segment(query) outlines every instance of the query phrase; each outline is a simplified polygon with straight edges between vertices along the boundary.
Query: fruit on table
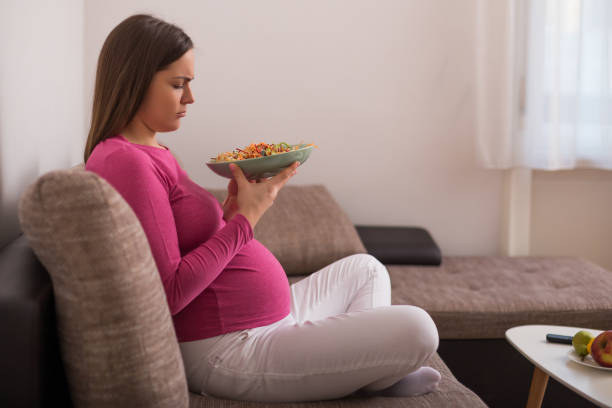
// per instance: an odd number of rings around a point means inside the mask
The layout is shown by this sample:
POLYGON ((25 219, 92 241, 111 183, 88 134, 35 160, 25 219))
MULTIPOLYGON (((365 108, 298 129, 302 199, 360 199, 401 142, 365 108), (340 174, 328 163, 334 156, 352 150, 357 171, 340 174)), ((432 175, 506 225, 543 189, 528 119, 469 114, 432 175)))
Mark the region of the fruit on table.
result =
POLYGON ((589 342, 587 345, 587 350, 588 354, 591 354, 591 350, 592 344, 595 338, 594 336, 589 342))
POLYGON ((574 335, 572 339, 572 344, 576 353, 580 356, 585 356, 589 354, 588 345, 592 342, 595 337, 593 334, 585 330, 581 330, 574 335))
POLYGON ((603 332, 596 337, 593 341, 591 348, 591 354, 593 358, 596 362, 602 366, 607 367, 612 367, 612 330, 608 330, 603 332))

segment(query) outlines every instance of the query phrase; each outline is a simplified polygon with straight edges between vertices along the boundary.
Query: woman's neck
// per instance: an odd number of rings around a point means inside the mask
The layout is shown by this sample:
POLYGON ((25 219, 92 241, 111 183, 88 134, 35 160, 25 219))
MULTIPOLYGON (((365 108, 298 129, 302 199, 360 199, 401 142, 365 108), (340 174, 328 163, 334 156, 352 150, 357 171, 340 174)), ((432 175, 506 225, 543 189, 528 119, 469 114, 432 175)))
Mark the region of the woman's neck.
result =
POLYGON ((157 141, 155 137, 157 133, 149 128, 137 118, 134 118, 127 127, 120 132, 127 140, 133 143, 157 147, 162 147, 157 141))

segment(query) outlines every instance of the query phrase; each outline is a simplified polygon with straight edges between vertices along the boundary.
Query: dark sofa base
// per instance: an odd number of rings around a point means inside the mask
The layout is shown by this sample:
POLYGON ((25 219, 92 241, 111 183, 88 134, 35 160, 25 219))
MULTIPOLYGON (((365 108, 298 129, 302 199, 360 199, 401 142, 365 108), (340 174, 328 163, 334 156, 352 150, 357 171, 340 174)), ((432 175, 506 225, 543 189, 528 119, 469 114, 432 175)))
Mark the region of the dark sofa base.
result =
POLYGON ((0 345, 1 355, 0 359, 2 371, 0 375, 0 406, 17 408, 72 407, 67 381, 59 350, 52 284, 49 275, 34 254, 23 234, 17 239, 0 250, 0 345))
MULTIPOLYGON (((504 339, 480 339, 454 340, 442 339, 438 349, 438 353, 459 381, 478 395, 488 406, 498 408, 508 408, 525 407, 527 400, 534 366, 517 351, 504 339)), ((591 408, 597 406, 570 390, 550 377, 542 406, 544 408, 562 407, 583 408, 591 408)))

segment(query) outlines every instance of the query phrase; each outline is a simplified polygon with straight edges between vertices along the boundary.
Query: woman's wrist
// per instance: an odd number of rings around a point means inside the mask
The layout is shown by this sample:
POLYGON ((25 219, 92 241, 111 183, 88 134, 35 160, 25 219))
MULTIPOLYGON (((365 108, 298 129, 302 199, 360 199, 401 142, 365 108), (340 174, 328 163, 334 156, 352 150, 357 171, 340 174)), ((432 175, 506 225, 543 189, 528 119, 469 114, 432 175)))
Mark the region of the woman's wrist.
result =
POLYGON ((238 210, 237 214, 240 214, 246 218, 250 225, 253 231, 258 220, 254 215, 247 211, 241 211, 243 210, 239 211, 238 210))

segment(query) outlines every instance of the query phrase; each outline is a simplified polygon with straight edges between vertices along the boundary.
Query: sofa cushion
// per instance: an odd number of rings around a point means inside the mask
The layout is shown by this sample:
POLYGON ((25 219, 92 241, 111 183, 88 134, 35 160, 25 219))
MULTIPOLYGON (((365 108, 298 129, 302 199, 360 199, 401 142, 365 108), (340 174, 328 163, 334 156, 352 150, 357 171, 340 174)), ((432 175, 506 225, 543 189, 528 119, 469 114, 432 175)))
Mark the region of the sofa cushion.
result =
POLYGON ((392 304, 410 304, 419 306, 429 312, 438 327, 440 339, 470 339, 503 338, 507 329, 514 326, 528 324, 540 324, 561 325, 607 329, 612 328, 612 297, 609 292, 612 287, 612 272, 582 258, 563 256, 525 256, 519 257, 497 256, 444 256, 441 266, 409 266, 387 265, 391 279, 392 289, 392 304))
MULTIPOLYGON (((323 185, 295 186, 287 185, 279 191, 274 204, 264 214, 254 228, 254 237, 261 242, 272 252, 282 265, 287 275, 300 275, 312 273, 337 260, 353 254, 367 252, 353 224, 346 214, 323 185)), ((221 203, 227 194, 226 190, 216 189, 208 189, 221 203)))
POLYGON ((18 216, 25 235, 35 254, 50 274, 54 292, 60 348, 74 406, 119 407, 187 407, 189 402, 184 367, 162 284, 144 232, 134 212, 113 187, 95 173, 76 169, 50 171, 40 177, 24 191, 19 203, 18 216))
POLYGON ((486 408, 486 404, 474 393, 459 382, 440 358, 436 352, 426 364, 437 369, 443 376, 437 391, 416 397, 359 397, 352 395, 344 398, 310 403, 266 403, 243 401, 236 401, 201 395, 190 392, 190 408, 206 408, 210 407, 221 408, 302 408, 306 407, 329 408, 449 408, 486 408))
POLYGON ((396 226, 355 225, 356 229, 364 245, 368 252, 384 264, 419 265, 440 265, 442 255, 439 247, 430 234, 426 229, 421 227, 396 226))

